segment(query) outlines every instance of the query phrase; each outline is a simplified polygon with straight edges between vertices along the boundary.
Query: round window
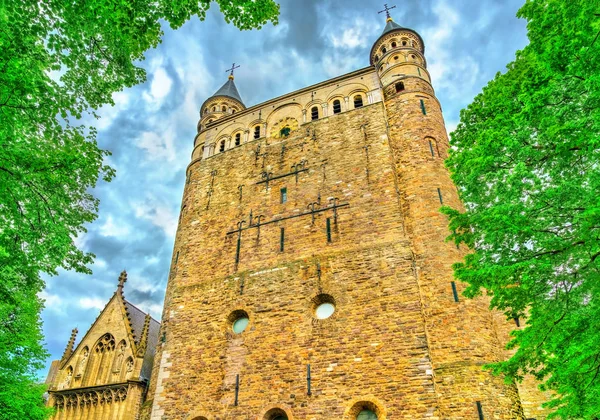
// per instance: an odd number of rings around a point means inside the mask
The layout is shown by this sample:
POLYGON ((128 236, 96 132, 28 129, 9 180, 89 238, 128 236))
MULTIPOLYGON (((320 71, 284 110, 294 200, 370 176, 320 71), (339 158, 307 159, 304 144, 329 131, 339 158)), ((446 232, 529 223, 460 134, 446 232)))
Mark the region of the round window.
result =
POLYGON ((319 319, 326 319, 333 315, 335 311, 335 306, 331 303, 326 302, 319 305, 316 309, 316 317, 319 319))
POLYGON ((363 410, 357 415, 356 420, 377 420, 378 418, 374 411, 368 410, 363 410))
POLYGON ((239 318, 238 318, 233 322, 232 327, 234 333, 239 334, 243 332, 246 328, 249 322, 249 318, 247 316, 243 316, 239 318))

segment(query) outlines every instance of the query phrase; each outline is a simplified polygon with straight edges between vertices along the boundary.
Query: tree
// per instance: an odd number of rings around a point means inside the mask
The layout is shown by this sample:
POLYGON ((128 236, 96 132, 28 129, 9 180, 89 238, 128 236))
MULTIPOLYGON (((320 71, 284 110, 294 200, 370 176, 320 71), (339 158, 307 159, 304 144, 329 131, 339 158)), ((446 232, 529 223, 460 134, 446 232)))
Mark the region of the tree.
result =
MULTIPOLYGON (((158 45, 162 36, 160 21, 165 20, 175 29, 195 15, 203 19, 212 1, 206 0, 72 0, 2 0, 0 6, 0 163, 0 419, 27 418, 42 418, 47 414, 40 404, 42 388, 33 384, 35 371, 41 367, 47 355, 41 344, 40 313, 43 303, 36 295, 45 287, 39 273, 55 274, 58 268, 87 273, 94 256, 77 248, 74 240, 96 216, 99 202, 90 192, 100 178, 109 182, 115 172, 102 161, 110 153, 98 148, 95 129, 81 125, 80 118, 106 104, 114 105, 111 94, 146 80, 145 72, 133 63, 143 60, 145 51, 158 45)), ((225 19, 241 29, 258 28, 270 21, 277 24, 279 6, 272 0, 216 0, 225 19)))
POLYGON ((452 149, 447 163, 465 206, 465 211, 445 207, 441 210, 449 216, 450 238, 471 248, 472 252, 454 267, 456 277, 469 284, 464 294, 471 298, 486 291, 491 297, 491 307, 503 311, 508 318, 518 317, 527 320, 524 328, 513 332, 509 347, 516 350, 510 359, 490 366, 494 372, 518 380, 531 373, 555 396, 546 406, 554 409, 552 417, 594 419, 600 417, 600 70, 600 9, 594 0, 527 0, 517 16, 527 19, 530 44, 518 53, 506 73, 497 75, 461 114, 460 123, 451 136, 452 149))

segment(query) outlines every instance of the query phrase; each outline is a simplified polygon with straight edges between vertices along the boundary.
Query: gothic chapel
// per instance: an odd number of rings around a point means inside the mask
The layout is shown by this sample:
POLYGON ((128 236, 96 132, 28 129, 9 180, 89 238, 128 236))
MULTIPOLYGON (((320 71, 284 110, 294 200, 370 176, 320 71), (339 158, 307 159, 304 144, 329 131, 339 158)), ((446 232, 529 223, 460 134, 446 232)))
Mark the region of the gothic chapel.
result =
POLYGON ((440 103, 436 97, 427 68, 424 40, 417 32, 394 23, 386 6, 386 25, 369 52, 369 66, 246 108, 234 82, 233 69, 226 83, 202 104, 185 183, 161 325, 123 299, 124 273, 116 293, 74 351, 74 334, 61 360, 52 364, 49 402, 57 408, 56 419, 247 420, 378 420, 455 419, 542 420, 548 414, 540 407, 544 399, 533 380, 508 384, 481 367, 507 356, 504 346, 516 322, 489 310, 486 297, 467 301, 461 295, 462 285, 453 281, 452 263, 459 261, 467 251, 447 242, 447 219, 438 210, 443 203, 461 209, 460 199, 444 164, 449 144, 440 103))
POLYGON ((151 373, 160 324, 149 315, 144 313, 124 298, 123 288, 128 276, 125 271, 120 274, 117 290, 80 342, 75 348, 77 329, 73 331, 62 358, 52 362, 47 381, 49 397, 48 403, 57 409, 52 420, 99 419, 137 419, 151 373))

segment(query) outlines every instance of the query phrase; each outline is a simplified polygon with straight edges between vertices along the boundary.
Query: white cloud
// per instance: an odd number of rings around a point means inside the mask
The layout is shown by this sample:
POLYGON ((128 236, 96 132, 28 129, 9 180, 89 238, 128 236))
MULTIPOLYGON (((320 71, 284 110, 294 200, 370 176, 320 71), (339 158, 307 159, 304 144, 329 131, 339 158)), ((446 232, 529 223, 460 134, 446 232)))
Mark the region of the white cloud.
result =
POLYGON ((163 67, 159 67, 153 72, 153 76, 149 91, 144 92, 142 95, 144 99, 147 103, 151 111, 158 110, 162 104, 163 99, 170 93, 173 82, 163 67))
POLYGON ((85 309, 97 309, 102 310, 105 306, 106 302, 103 300, 99 298, 95 298, 83 297, 85 298, 80 298, 78 302, 80 308, 85 309))
POLYGON ((128 235, 130 231, 128 226, 123 224, 116 224, 112 216, 113 215, 109 215, 105 223, 101 226, 99 230, 101 235, 105 236, 118 237, 123 237, 128 235))
POLYGON ((136 217, 149 221, 154 225, 159 227, 170 237, 174 237, 178 222, 177 218, 171 210, 166 204, 156 203, 156 200, 151 199, 144 203, 138 203, 134 204, 135 212, 136 217))
POLYGON ((354 27, 344 29, 340 36, 336 36, 336 32, 332 32, 329 36, 331 42, 335 48, 348 48, 350 49, 360 47, 365 47, 367 43, 367 40, 362 33, 361 27, 363 27, 364 23, 360 21, 356 21, 356 26, 354 27))
POLYGON ((139 148, 144 149, 148 154, 148 158, 151 160, 158 160, 171 162, 175 160, 176 152, 174 145, 174 133, 170 130, 165 130, 160 137, 156 132, 149 132, 147 131, 142 133, 136 144, 139 148))
POLYGON ((44 303, 46 310, 51 310, 57 312, 62 312, 63 300, 59 295, 49 293, 47 290, 44 290, 37 295, 46 302, 44 303))

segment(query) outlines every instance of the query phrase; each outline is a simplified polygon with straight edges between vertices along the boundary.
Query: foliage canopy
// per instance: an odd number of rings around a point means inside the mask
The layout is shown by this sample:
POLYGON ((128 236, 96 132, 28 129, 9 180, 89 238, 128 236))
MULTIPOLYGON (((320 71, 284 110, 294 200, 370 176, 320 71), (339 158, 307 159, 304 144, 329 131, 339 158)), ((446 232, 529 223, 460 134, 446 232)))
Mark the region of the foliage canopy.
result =
MULTIPOLYGON (((37 296, 44 286, 40 273, 56 274, 58 268, 87 272, 93 255, 79 249, 74 241, 78 234, 86 231, 84 225, 96 219, 98 201, 90 192, 100 178, 109 182, 115 172, 102 162, 109 153, 98 148, 95 129, 81 125, 80 118, 106 104, 114 105, 111 94, 144 81, 146 74, 136 63, 143 60, 145 51, 158 45, 162 36, 161 23, 162 19, 176 29, 193 16, 203 19, 212 2, 207 0, 72 0, 0 0, 0 168, 0 419, 43 418, 47 413, 41 404, 43 387, 34 385, 36 370, 40 369, 47 355, 42 345, 39 313, 43 303, 37 296)), ((272 0, 217 0, 224 18, 241 29, 258 28, 270 21, 277 24, 279 6, 272 0)))
POLYGON ((553 391, 554 398, 548 403, 557 417, 594 419, 600 417, 600 70, 600 9, 595 1, 527 0, 517 16, 527 19, 530 44, 519 52, 505 74, 498 74, 462 113, 460 123, 451 137, 452 150, 447 163, 465 206, 465 211, 448 208, 442 209, 450 218, 451 238, 458 243, 465 243, 474 251, 455 267, 455 276, 469 285, 465 294, 473 298, 485 289, 491 296, 491 306, 504 312, 508 318, 519 317, 526 319, 525 329, 514 331, 509 347, 517 350, 509 360, 492 365, 493 372, 506 374, 509 381, 531 374, 543 382, 542 389, 553 391))

